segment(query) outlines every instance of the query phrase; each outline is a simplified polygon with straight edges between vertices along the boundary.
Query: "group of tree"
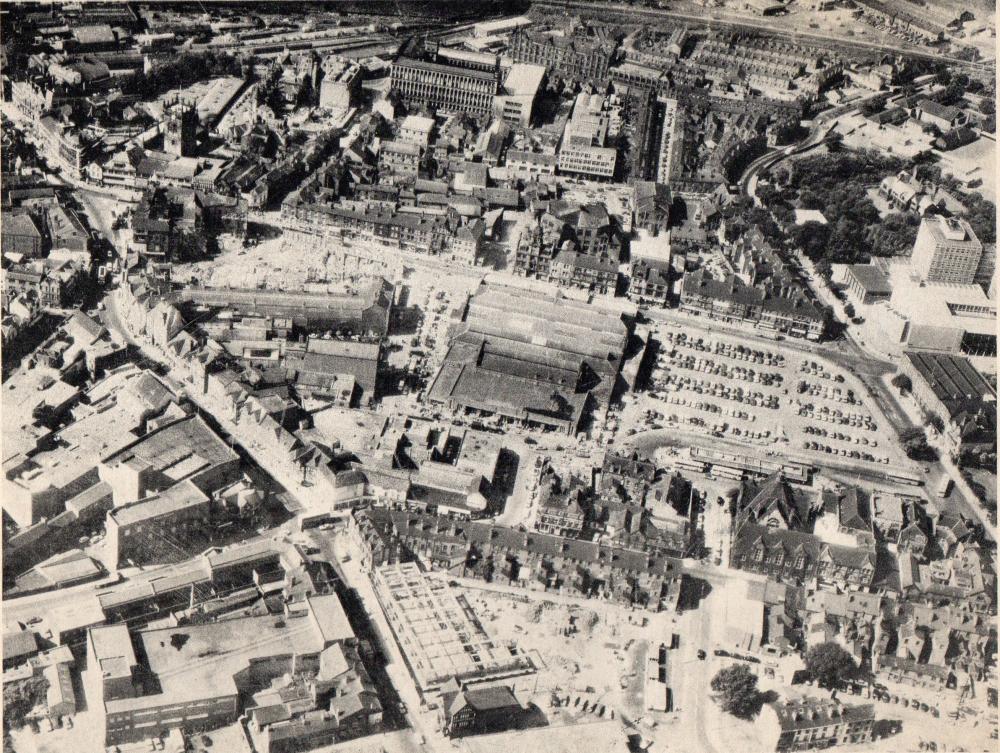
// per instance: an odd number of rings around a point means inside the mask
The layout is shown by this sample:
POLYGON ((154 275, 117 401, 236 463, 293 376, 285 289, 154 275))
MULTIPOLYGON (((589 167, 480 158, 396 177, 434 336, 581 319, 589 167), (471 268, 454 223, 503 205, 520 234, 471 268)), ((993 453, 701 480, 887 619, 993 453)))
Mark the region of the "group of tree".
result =
MULTIPOLYGON (((718 671, 711 681, 710 685, 715 700, 725 712, 742 719, 751 720, 758 714, 766 697, 758 688, 758 678, 746 664, 733 664, 718 671)), ((841 645, 831 642, 825 642, 811 647, 805 654, 804 662, 807 675, 821 687, 831 690, 841 689, 845 683, 858 679, 859 668, 853 657, 841 645)))
POLYGON ((879 95, 866 100, 861 107, 861 112, 868 117, 882 111, 885 107, 887 102, 887 97, 884 95, 879 95))
POLYGON ((970 468, 975 468, 985 470, 995 474, 997 466, 997 455, 996 451, 982 448, 965 448, 959 452, 957 460, 959 467, 963 469, 970 468))
POLYGON ((229 52, 206 51, 201 53, 183 52, 175 58, 157 60, 153 62, 148 72, 139 72, 133 80, 132 87, 143 99, 150 99, 170 90, 187 86, 205 79, 226 76, 249 76, 252 70, 229 52))
POLYGON ((797 161, 791 169, 783 167, 776 173, 774 184, 757 193, 779 223, 788 228, 789 240, 815 262, 824 260, 829 263, 858 263, 868 261, 871 256, 896 256, 908 252, 915 240, 920 219, 915 213, 891 213, 883 219, 866 191, 905 166, 901 160, 865 150, 819 154, 797 161), (794 208, 818 209, 828 218, 829 222, 807 222, 800 225, 794 224, 794 208))
MULTIPOLYGON (((756 210, 770 215, 787 229, 788 240, 816 263, 864 263, 875 257, 906 256, 913 247, 921 220, 917 212, 890 212, 883 218, 867 192, 886 178, 908 166, 902 160, 869 150, 859 150, 813 155, 777 169, 770 184, 761 185, 757 195, 768 211, 756 210), (794 222, 794 208, 816 209, 822 212, 829 222, 807 222, 797 226, 794 222)), ((929 162, 913 165, 915 178, 947 189, 965 208, 963 214, 982 243, 994 243, 996 239, 996 205, 977 192, 966 190, 955 178, 943 173, 939 165, 929 162)), ((771 233, 779 240, 784 233, 772 226, 771 233)))

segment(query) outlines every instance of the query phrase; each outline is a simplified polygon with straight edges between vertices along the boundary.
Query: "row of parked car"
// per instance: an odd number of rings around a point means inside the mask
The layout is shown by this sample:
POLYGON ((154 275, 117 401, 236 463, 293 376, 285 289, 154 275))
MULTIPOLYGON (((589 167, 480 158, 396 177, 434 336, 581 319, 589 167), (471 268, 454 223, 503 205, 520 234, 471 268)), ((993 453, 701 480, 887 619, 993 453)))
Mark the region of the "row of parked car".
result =
POLYGON ((669 342, 701 352, 709 352, 734 359, 762 365, 783 367, 785 360, 783 355, 764 350, 752 349, 742 345, 732 345, 728 343, 707 341, 700 337, 689 339, 686 333, 673 334, 668 332, 665 337, 669 342))
POLYGON ((871 696, 876 700, 887 703, 896 704, 924 712, 929 713, 934 717, 940 717, 940 710, 936 707, 930 706, 925 702, 918 701, 917 699, 909 699, 892 694, 887 691, 881 691, 876 689, 871 696))

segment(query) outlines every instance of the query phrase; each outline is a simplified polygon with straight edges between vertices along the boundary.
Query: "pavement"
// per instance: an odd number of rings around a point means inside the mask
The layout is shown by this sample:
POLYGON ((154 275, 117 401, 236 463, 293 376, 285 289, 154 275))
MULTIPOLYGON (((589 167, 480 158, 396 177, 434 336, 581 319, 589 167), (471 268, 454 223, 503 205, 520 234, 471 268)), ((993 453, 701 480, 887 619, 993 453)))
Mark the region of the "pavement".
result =
MULTIPOLYGON (((934 504, 940 507, 952 506, 969 519, 978 520, 991 540, 996 541, 996 528, 983 506, 979 501, 958 467, 951 459, 951 450, 943 436, 927 427, 928 444, 937 451, 939 458, 938 462, 926 464, 931 469, 927 479, 928 494, 934 494, 943 477, 950 477, 954 483, 954 487, 946 499, 935 498, 934 504)), ((911 395, 899 401, 902 410, 907 411, 913 421, 914 425, 923 426, 921 410, 911 395)), ((893 389, 887 385, 886 389, 893 389)))
POLYGON ((421 751, 450 753, 451 747, 449 742, 437 732, 436 718, 433 712, 423 707, 421 698, 414 681, 407 668, 398 644, 379 604, 370 580, 359 564, 360 554, 344 534, 336 538, 332 552, 337 563, 337 568, 344 578, 346 584, 355 590, 363 603, 366 612, 375 625, 387 656, 386 671, 394 687, 407 708, 406 718, 414 732, 426 742, 418 747, 421 751))

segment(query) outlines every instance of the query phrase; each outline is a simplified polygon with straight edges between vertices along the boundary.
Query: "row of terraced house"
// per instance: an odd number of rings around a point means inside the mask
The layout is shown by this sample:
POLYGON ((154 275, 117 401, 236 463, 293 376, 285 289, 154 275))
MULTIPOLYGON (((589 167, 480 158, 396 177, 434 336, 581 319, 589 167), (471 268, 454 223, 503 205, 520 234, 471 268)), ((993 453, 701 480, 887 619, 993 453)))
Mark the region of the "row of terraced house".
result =
POLYGON ((362 552, 362 565, 370 570, 388 564, 416 560, 425 567, 454 575, 525 588, 531 590, 599 598, 625 605, 638 606, 654 611, 676 608, 685 582, 680 560, 616 546, 515 529, 484 522, 460 520, 426 513, 375 507, 355 510, 348 522, 349 533, 362 552))

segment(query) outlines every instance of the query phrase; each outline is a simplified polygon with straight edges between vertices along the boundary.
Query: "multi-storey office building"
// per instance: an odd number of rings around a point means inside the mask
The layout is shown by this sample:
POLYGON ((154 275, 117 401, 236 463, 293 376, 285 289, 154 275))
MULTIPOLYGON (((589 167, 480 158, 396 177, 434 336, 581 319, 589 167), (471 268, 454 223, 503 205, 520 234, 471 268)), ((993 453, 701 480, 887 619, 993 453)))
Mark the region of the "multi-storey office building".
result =
POLYGON ((495 97, 498 91, 498 70, 488 71, 402 57, 393 63, 391 76, 392 88, 397 91, 407 104, 428 107, 443 111, 466 112, 476 116, 485 117, 492 113, 495 97))
POLYGON ((925 281, 961 284, 974 284, 983 252, 983 246, 966 220, 959 218, 945 218, 941 216, 933 216, 922 219, 911 257, 911 262, 915 270, 925 281))

